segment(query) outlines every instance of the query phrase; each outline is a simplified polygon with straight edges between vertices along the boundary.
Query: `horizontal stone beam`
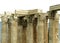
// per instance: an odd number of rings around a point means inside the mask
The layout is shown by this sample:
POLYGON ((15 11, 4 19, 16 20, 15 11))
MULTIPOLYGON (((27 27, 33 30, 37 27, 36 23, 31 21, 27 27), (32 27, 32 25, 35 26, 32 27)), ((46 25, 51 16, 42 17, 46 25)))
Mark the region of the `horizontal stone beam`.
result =
POLYGON ((43 13, 41 12, 43 11, 36 9, 32 10, 16 10, 15 13, 21 15, 22 16, 23 15, 27 15, 39 13, 43 13))
POLYGON ((50 6, 50 11, 56 10, 60 10, 60 4, 52 6, 50 6))

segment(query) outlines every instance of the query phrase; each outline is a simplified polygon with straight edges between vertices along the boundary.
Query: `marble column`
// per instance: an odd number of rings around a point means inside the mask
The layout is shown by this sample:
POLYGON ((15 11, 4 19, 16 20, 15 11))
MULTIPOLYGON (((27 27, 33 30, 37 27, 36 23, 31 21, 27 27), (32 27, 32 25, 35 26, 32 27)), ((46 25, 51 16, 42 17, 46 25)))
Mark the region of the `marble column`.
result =
POLYGON ((45 16, 44 23, 44 43, 48 43, 48 16, 45 16))
POLYGON ((22 43, 23 40, 22 39, 23 36, 22 35, 23 25, 22 27, 21 22, 22 20, 18 18, 18 43, 22 43))
MULTIPOLYGON (((50 28, 49 28, 49 43, 58 43, 56 42, 56 37, 57 35, 56 35, 56 32, 57 30, 56 30, 56 27, 58 27, 57 23, 56 22, 55 20, 50 20, 50 28), (57 25, 57 26, 56 25, 57 25), (55 27, 56 26, 56 27, 55 27)), ((59 29, 57 28, 57 29, 59 29)))
POLYGON ((36 30, 37 24, 37 17, 34 17, 33 24, 33 43, 37 43, 37 28, 36 30))
POLYGON ((58 34, 59 26, 59 16, 60 15, 56 14, 55 21, 55 30, 56 28, 55 32, 56 40, 55 39, 56 42, 54 43, 59 43, 58 38, 59 40, 59 34, 58 36, 59 32, 58 34))
POLYGON ((54 12, 52 16, 50 16, 49 21, 49 43, 58 43, 57 37, 58 29, 58 17, 57 19, 55 14, 54 16, 54 12))
POLYGON ((8 22, 8 34, 7 32, 8 36, 8 43, 11 43, 11 21, 9 17, 8 22))
POLYGON ((22 43, 26 43, 26 36, 27 24, 27 19, 26 21, 25 16, 22 21, 22 27, 23 25, 22 32, 22 37, 23 35, 22 40, 23 40, 22 43))
POLYGON ((55 27, 55 43, 58 43, 58 38, 59 40, 58 35, 58 30, 59 26, 58 28, 59 24, 59 15, 57 13, 55 16, 55 24, 54 22, 55 26, 54 29, 55 27))
POLYGON ((11 20, 11 43, 17 43, 17 27, 18 29, 17 19, 12 17, 11 20))
POLYGON ((58 32, 57 37, 58 35, 58 43, 60 43, 60 14, 59 17, 59 23, 58 28, 58 32))
POLYGON ((19 27, 18 25, 18 43, 22 43, 23 39, 22 41, 22 28, 23 28, 21 24, 19 27))
POLYGON ((43 16, 39 15, 38 16, 37 27, 37 43, 44 43, 44 20, 43 16))
POLYGON ((38 14, 35 14, 33 18, 33 43, 37 43, 37 26, 38 18, 38 14))
POLYGON ((32 16, 31 16, 27 18, 27 25, 26 36, 26 41, 27 39, 26 43, 33 43, 33 25, 32 20, 32 16))
POLYGON ((7 43, 7 16, 6 15, 2 17, 2 43, 7 43))

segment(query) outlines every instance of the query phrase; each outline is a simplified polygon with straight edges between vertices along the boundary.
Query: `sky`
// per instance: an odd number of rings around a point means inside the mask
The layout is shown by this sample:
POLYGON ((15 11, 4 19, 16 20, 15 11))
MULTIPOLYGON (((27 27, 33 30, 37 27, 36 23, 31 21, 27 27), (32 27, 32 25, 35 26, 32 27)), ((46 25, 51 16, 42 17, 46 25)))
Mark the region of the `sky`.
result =
POLYGON ((49 6, 56 4, 58 4, 60 1, 58 0, 0 0, 0 13, 4 13, 4 11, 14 12, 14 10, 18 10, 18 9, 22 10, 23 8, 23 10, 32 9, 40 9, 44 11, 42 12, 47 12, 49 10, 49 6))

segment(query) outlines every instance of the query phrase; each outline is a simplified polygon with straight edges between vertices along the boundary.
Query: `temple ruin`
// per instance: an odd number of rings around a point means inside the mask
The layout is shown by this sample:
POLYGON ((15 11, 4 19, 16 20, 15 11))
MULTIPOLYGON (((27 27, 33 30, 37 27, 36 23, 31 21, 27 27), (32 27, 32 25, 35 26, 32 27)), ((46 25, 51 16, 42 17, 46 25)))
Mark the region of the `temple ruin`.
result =
POLYGON ((9 14, 7 15, 6 11, 2 17, 1 15, 2 25, 2 37, 1 41, 2 39, 1 43, 58 43, 58 29, 59 15, 57 14, 57 10, 58 12, 60 9, 60 5, 53 5, 55 6, 50 6, 50 8, 48 12, 47 13, 43 13, 42 11, 37 9, 31 10, 18 10, 20 11, 16 10, 14 14, 13 12, 10 16, 9 14), (49 21, 49 26, 48 23, 48 19, 49 21))

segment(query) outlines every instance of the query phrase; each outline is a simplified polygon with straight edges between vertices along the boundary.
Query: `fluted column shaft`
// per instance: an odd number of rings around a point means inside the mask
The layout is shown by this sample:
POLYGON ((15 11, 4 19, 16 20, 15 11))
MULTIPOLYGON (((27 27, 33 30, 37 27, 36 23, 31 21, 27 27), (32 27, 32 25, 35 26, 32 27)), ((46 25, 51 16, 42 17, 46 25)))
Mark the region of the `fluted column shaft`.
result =
POLYGON ((52 18, 50 18, 49 23, 49 43, 58 43, 57 35, 58 33, 58 18, 54 17, 52 18))
POLYGON ((17 29, 18 25, 17 24, 17 20, 12 18, 11 23, 11 43, 17 43, 17 29))
POLYGON ((27 39, 25 40, 27 40, 26 43, 33 43, 33 24, 31 19, 29 17, 27 20, 27 25, 26 36, 27 39))
POLYGON ((44 22, 43 17, 39 15, 38 17, 37 26, 37 43, 44 43, 44 22))
POLYGON ((45 16, 44 23, 44 43, 48 43, 48 17, 45 16))
POLYGON ((7 43, 7 17, 5 16, 3 17, 2 18, 2 43, 7 43))
POLYGON ((19 25, 18 28, 18 43, 22 43, 23 40, 22 39, 23 35, 22 37, 22 29, 23 29, 22 25, 19 25))
POLYGON ((11 23, 9 18, 8 20, 8 34, 7 32, 8 36, 8 43, 11 43, 11 23))

